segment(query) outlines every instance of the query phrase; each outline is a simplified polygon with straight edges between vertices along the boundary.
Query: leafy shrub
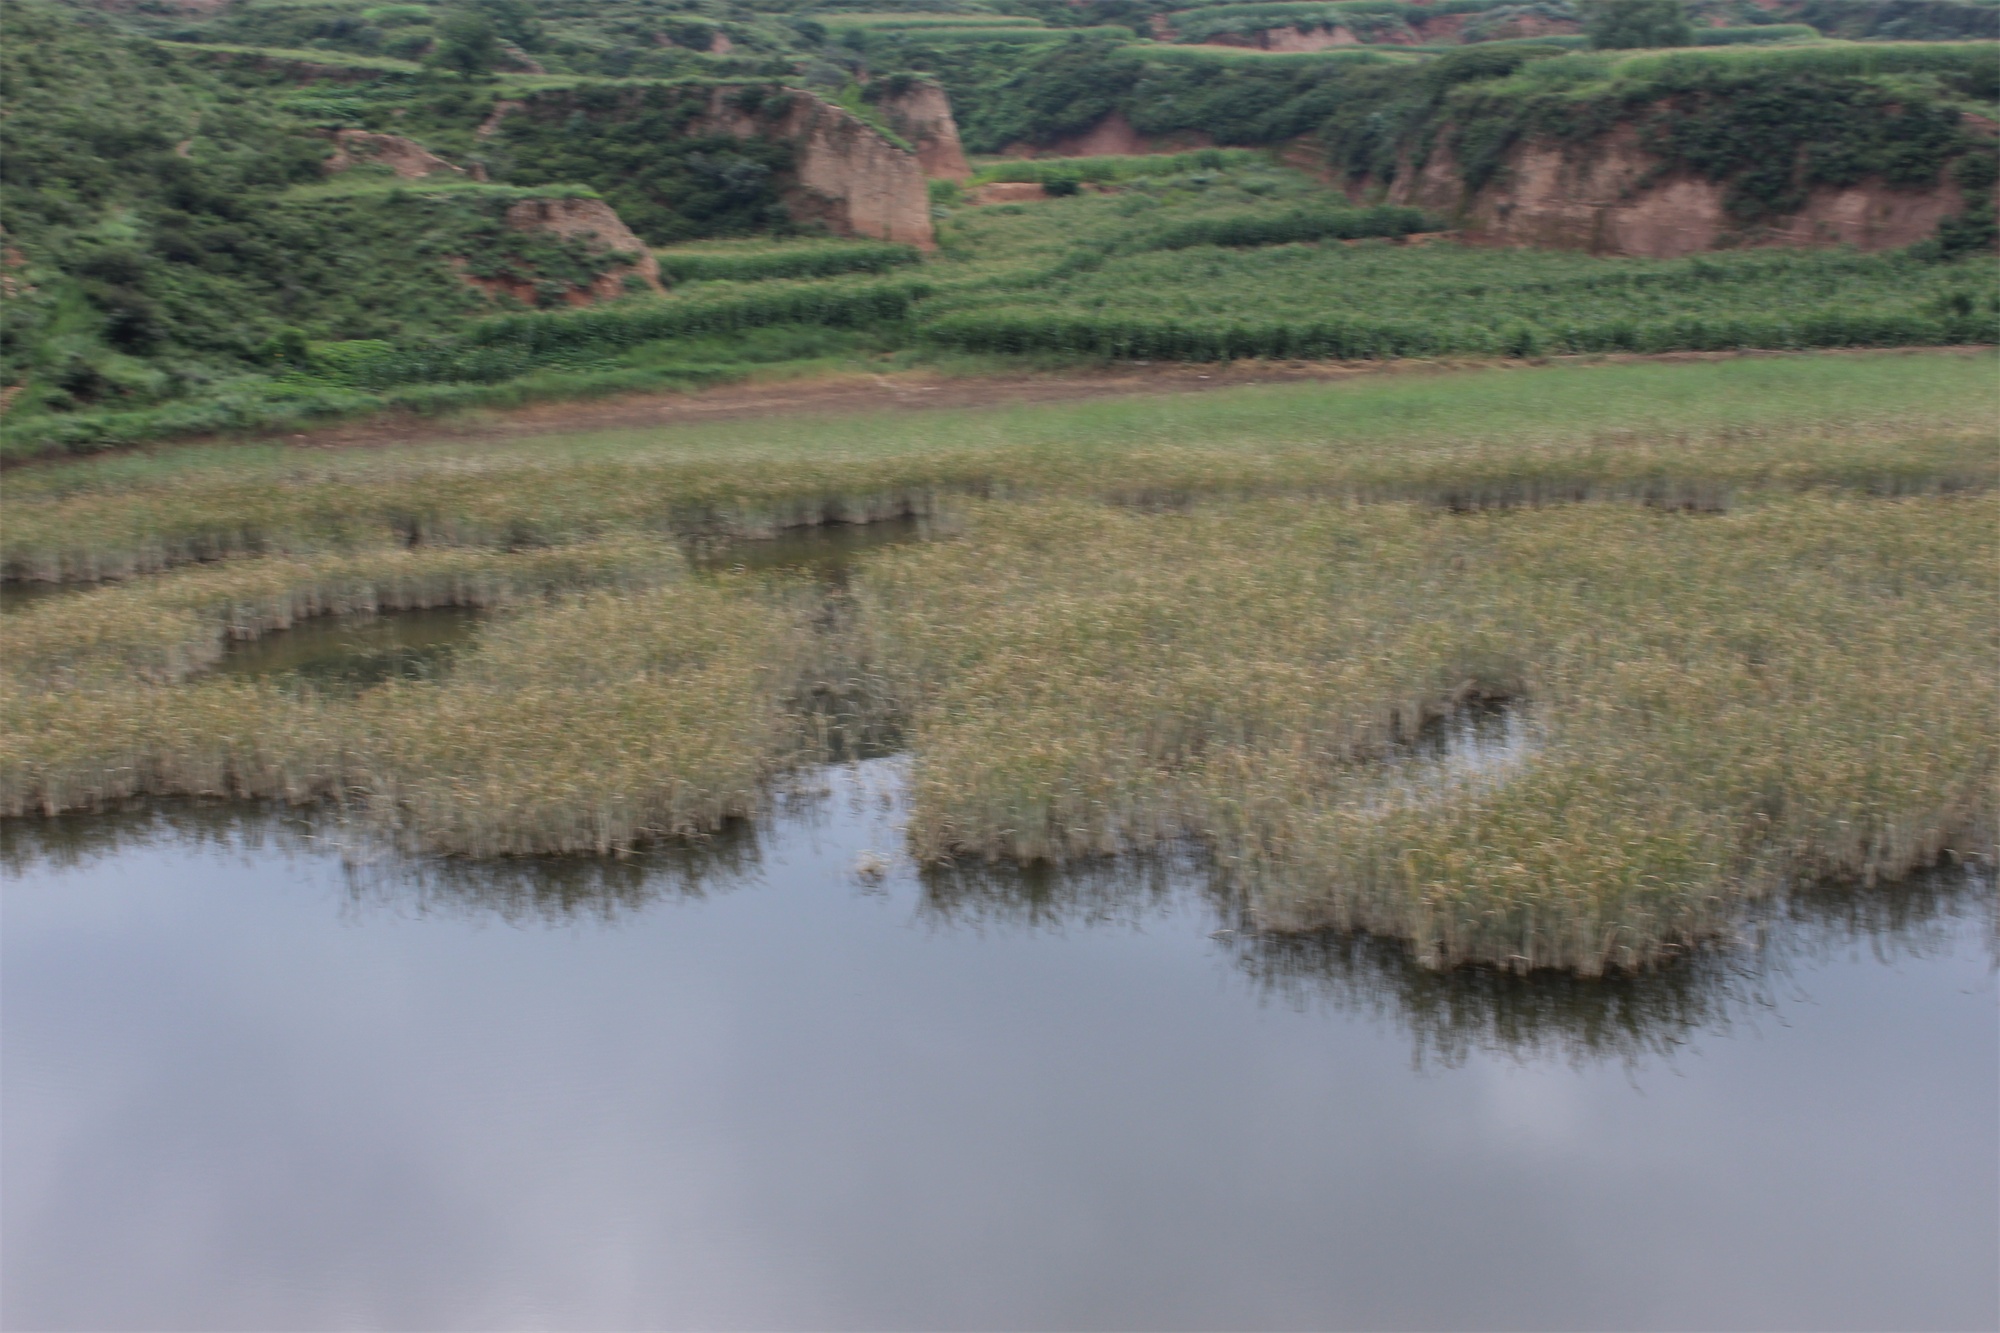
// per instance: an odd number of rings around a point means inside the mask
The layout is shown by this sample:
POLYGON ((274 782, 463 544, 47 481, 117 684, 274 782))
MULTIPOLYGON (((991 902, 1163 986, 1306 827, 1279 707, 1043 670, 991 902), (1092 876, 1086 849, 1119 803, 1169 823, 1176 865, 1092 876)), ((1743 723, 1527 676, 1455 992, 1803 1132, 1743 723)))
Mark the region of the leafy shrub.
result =
POLYGON ((753 281, 794 278, 821 278, 850 273, 880 273, 919 262, 920 256, 916 248, 898 243, 860 243, 783 247, 738 251, 662 251, 657 256, 662 272, 679 281, 753 281))
POLYGON ((1688 46, 1694 44, 1694 29, 1680 0, 1583 0, 1585 34, 1594 48, 1603 49, 1688 46))

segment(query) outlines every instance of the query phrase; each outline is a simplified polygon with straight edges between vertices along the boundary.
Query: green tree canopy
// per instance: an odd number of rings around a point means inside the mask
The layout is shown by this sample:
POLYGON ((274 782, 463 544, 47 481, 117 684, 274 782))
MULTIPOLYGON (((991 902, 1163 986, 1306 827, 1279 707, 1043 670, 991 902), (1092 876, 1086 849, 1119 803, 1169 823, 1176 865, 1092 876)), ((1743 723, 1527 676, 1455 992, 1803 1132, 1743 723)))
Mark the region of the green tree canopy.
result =
POLYGON ((450 11, 438 26, 436 44, 430 59, 432 63, 468 78, 491 73, 501 54, 498 33, 492 21, 482 12, 471 8, 450 11))
POLYGON ((1587 0, 1583 6, 1585 31, 1593 47, 1600 49, 1617 49, 1694 45, 1694 30, 1681 0, 1587 0))

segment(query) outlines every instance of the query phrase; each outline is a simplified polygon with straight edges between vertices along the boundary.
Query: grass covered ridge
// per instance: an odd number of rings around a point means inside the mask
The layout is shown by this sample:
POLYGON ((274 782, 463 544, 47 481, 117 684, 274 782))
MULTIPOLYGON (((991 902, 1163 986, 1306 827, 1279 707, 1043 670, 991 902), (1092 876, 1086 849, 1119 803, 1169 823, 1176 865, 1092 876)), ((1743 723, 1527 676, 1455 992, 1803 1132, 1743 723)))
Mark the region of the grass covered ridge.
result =
POLYGON ((758 813, 777 774, 829 755, 839 735, 899 736, 912 754, 910 847, 926 861, 1070 861, 1191 842, 1265 930, 1358 929, 1403 941, 1422 961, 1597 972, 1651 966, 1730 930, 1746 903, 1814 878, 1891 879, 1940 857, 1993 854, 2000 604, 1991 576, 1996 500, 1990 355, 1795 359, 1400 377, 1182 398, 606 435, 508 446, 330 454, 210 448, 15 471, 4 534, 12 573, 124 580, 10 611, 0 681, 0 809, 19 816, 172 793, 333 802, 360 828, 420 849, 471 856, 615 851, 758 813), (448 674, 343 695, 210 672, 223 644, 323 612, 437 604, 495 608, 448 674), (790 575, 696 575, 671 538, 925 512, 943 539, 869 554, 843 591, 790 575), (1475 701, 1508 700, 1527 742, 1498 767, 1425 770, 1409 750, 1427 723, 1475 701))

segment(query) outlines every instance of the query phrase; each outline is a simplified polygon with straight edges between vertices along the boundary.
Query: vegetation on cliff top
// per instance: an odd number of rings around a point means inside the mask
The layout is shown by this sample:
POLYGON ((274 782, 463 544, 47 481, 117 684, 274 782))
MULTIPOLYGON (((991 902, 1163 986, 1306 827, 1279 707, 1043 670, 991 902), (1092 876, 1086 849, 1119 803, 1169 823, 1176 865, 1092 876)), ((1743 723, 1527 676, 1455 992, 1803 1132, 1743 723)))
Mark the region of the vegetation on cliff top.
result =
POLYGON ((669 299, 636 297, 585 311, 517 313, 391 336, 307 339, 266 349, 254 375, 149 404, 100 406, 16 417, 5 436, 13 455, 94 448, 200 429, 270 429, 297 420, 391 405, 427 411, 595 392, 700 385, 789 360, 832 357, 876 367, 944 354, 1201 360, 1253 357, 1540 356, 1571 353, 1927 344, 2000 340, 2000 314, 1982 258, 1943 263, 1914 254, 1750 252, 1665 261, 1597 259, 1573 254, 1473 251, 1448 242, 1399 246, 1394 239, 1430 224, 1412 209, 1329 207, 1325 190, 1297 172, 1213 151, 1154 161, 1166 176, 1133 176, 1115 159, 1116 186, 1022 206, 946 207, 939 254, 921 262, 907 248, 850 242, 713 242, 661 251, 663 269, 682 283, 669 299))
MULTIPOLYGON (((916 271, 906 250, 808 246, 666 258, 666 272, 696 286, 667 303, 495 337, 465 322, 500 309, 565 305, 617 265, 602 249, 510 224, 509 209, 525 196, 598 192, 651 244, 798 231, 779 204, 795 164, 784 144, 690 133, 718 98, 748 117, 781 115, 790 90, 776 82, 604 80, 523 72, 476 78, 376 53, 341 25, 285 37, 325 48, 292 55, 210 41, 233 25, 304 23, 313 6, 235 5, 194 43, 133 35, 153 20, 5 0, 0 177, 9 298, 0 321, 8 457, 207 430, 266 428, 389 404, 431 410, 544 395, 707 383, 789 356, 919 355, 935 347, 1059 356, 1367 356, 1908 343, 1992 338, 1992 297, 1966 265, 1883 260, 1691 261, 1681 269, 1501 256, 1471 296, 1450 251, 1341 250, 1336 242, 1401 235, 1449 221, 1363 209, 1243 148, 1137 158, 990 164, 974 181, 1035 181, 1070 200, 963 213, 948 182, 937 189, 945 254, 916 271), (338 128, 408 136, 470 173, 405 182, 366 162, 329 181, 321 174, 338 128), (1550 291, 1650 292, 1621 312, 1603 300, 1563 310, 1550 291), (731 288, 713 281, 831 281, 827 286, 731 288)), ((1970 203, 1926 249, 1931 260, 1991 247, 1993 155, 1964 118, 1999 92, 1991 47, 1931 44, 1586 53, 1499 42, 1432 55, 1364 49, 1294 59, 1213 59, 1201 48, 1073 33, 1036 53, 969 42, 922 48, 925 33, 977 31, 977 23, 862 14, 824 38, 848 63, 789 69, 788 78, 878 115, 853 79, 901 60, 929 62, 957 97, 969 144, 1044 143, 1122 112, 1139 132, 1296 147, 1303 135, 1353 187, 1374 188, 1446 151, 1475 189, 1530 137, 1582 142, 1628 122, 1671 167, 1725 183, 1734 217, 1746 228, 1793 208, 1811 187, 1870 179, 1921 186, 1948 168, 1970 203), (892 56, 845 45, 847 32, 902 34, 892 56)), ((482 20, 520 49, 551 56, 585 15, 492 0, 482 20)), ((394 6, 352 13, 386 32, 425 26, 394 6)), ((721 58, 666 41, 710 75, 721 58)))

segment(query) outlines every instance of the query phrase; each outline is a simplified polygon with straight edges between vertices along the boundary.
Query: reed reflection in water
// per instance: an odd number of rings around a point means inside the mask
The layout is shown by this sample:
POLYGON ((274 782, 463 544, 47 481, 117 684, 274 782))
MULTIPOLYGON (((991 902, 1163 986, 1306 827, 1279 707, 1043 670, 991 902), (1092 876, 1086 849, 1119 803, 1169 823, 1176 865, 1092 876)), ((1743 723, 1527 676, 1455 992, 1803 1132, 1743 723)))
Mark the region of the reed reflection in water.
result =
POLYGON ((1383 941, 1255 939, 1194 854, 1048 874, 969 866, 922 875, 898 852, 899 762, 853 764, 802 779, 763 824, 621 860, 415 861, 384 850, 333 814, 179 805, 99 817, 0 822, 0 989, 7 1323, 33 1328, 679 1327, 1966 1327, 1990 1311, 1996 1275, 1992 884, 1964 874, 1906 888, 1801 894, 1730 950, 1639 977, 1592 982, 1420 969, 1383 941))
MULTIPOLYGON (((1925 958, 1962 942, 1969 922, 2000 960, 2000 902, 1991 870, 1976 866, 1942 868, 1894 885, 1810 885, 1763 905, 1734 944, 1697 952, 1674 966, 1593 981, 1553 972, 1523 976, 1482 967, 1436 970, 1418 965, 1402 942, 1360 934, 1268 935, 1248 929, 1240 906, 1193 848, 1063 867, 984 863, 918 868, 899 854, 903 758, 849 763, 803 776, 781 791, 774 817, 619 858, 577 856, 476 860, 411 857, 326 812, 162 801, 102 814, 0 821, 0 868, 15 877, 142 857, 149 850, 198 847, 283 860, 338 858, 345 887, 344 918, 363 925, 373 916, 439 917, 558 927, 588 921, 615 928, 680 903, 757 888, 773 858, 782 865, 808 853, 826 830, 864 831, 867 845, 844 870, 845 890, 887 897, 898 884, 911 892, 910 920, 928 933, 1143 931, 1183 918, 1207 923, 1206 936, 1260 998, 1299 1011, 1320 1009, 1390 1024, 1408 1036, 1414 1064, 1460 1065, 1474 1053, 1574 1065, 1673 1056, 1702 1034, 1726 1034, 1741 1022, 1780 1012, 1785 983, 1797 967, 1860 948, 1882 963, 1925 958)), ((1426 739, 1425 756, 1502 775, 1525 747, 1526 727, 1505 710, 1491 709, 1426 739)))

